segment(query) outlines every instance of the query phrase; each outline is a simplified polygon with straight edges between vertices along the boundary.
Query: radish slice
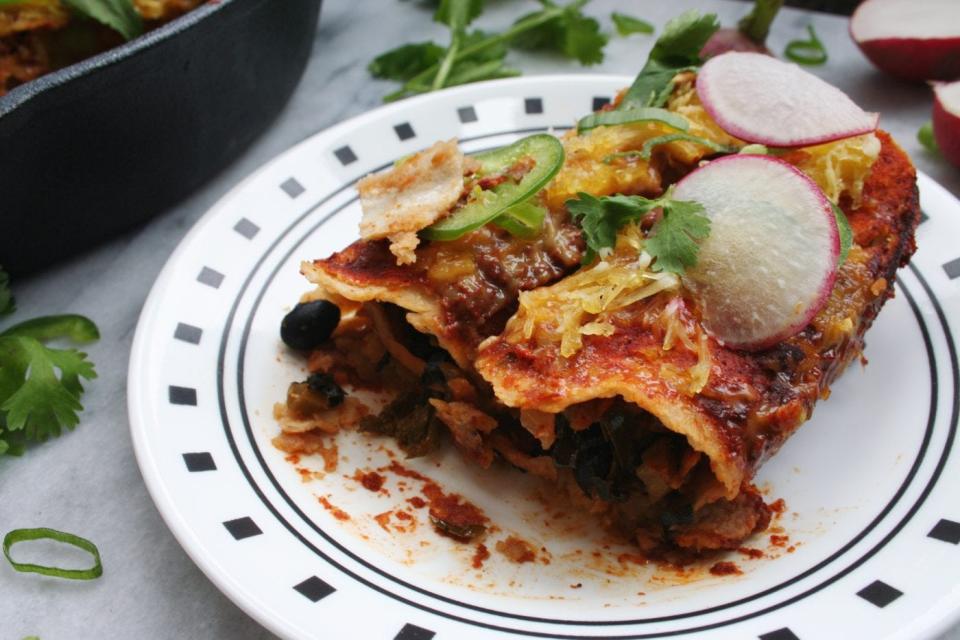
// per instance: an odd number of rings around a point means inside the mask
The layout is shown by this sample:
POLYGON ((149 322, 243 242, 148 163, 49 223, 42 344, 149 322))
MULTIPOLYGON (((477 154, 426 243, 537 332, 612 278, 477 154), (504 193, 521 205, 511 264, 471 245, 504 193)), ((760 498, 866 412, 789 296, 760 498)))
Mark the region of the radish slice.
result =
POLYGON ((866 133, 876 129, 879 115, 865 112, 840 90, 797 66, 763 54, 743 52, 730 52, 711 59, 704 64, 697 77, 696 88, 702 103, 709 114, 727 133, 744 140, 776 147, 788 147, 812 145, 866 133))
POLYGON ((701 244, 697 266, 684 273, 683 281, 700 304, 703 325, 719 342, 736 349, 755 350, 771 346, 801 331, 825 305, 835 281, 840 251, 840 236, 831 204, 817 185, 792 165, 767 156, 735 155, 710 162, 677 183, 674 198, 702 203, 711 222, 711 233, 701 244))
POLYGON ((938 146, 943 156, 956 166, 960 167, 960 81, 949 83, 934 83, 935 99, 932 120, 934 135, 938 146))
POLYGON ((866 0, 855 10, 850 23, 850 35, 868 58, 880 69, 899 78, 915 81, 934 79, 948 80, 960 78, 960 3, 956 0, 866 0))

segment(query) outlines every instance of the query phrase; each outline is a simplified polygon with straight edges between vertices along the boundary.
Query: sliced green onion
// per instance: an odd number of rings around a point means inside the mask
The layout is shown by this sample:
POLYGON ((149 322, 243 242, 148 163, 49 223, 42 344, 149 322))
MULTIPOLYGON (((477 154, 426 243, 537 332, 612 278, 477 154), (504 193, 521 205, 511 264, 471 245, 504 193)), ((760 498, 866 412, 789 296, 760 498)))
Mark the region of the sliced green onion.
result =
POLYGON ((843 264, 846 260, 852 245, 853 237, 852 230, 846 215, 836 204, 832 205, 838 228, 840 243, 840 253, 838 262, 838 266, 843 264))
POLYGON ((599 126, 615 126, 653 121, 662 123, 674 129, 685 132, 689 127, 688 121, 680 115, 658 107, 640 107, 635 108, 594 113, 582 118, 578 123, 578 134, 599 126))
POLYGON ((720 144, 704 138, 684 133, 676 133, 663 135, 648 139, 643 145, 641 151, 641 157, 648 160, 652 154, 653 149, 657 146, 676 141, 686 141, 698 144, 719 153, 735 153, 739 148, 720 144))
POLYGON ((932 122, 928 121, 918 130, 917 137, 918 141, 930 152, 935 153, 939 151, 939 148, 935 139, 932 126, 932 122))
POLYGON ((536 237, 541 231, 546 214, 545 208, 528 201, 514 206, 510 208, 492 222, 499 227, 504 229, 516 237, 525 238, 536 237))
POLYGON ((815 66, 824 64, 828 59, 828 55, 824 46, 817 36, 812 24, 807 27, 810 36, 810 40, 794 40, 789 43, 784 52, 785 57, 796 63, 808 66, 815 66))
POLYGON ((723 145, 694 135, 682 133, 674 133, 654 137, 647 140, 643 145, 641 150, 619 152, 607 155, 601 160, 606 164, 610 164, 617 159, 623 158, 627 159, 638 158, 649 160, 655 147, 676 141, 687 141, 704 146, 718 153, 734 153, 738 151, 738 147, 723 145))
POLYGON ((17 572, 35 573, 47 576, 75 580, 91 580, 100 577, 103 572, 102 562, 98 548, 90 541, 76 535, 47 528, 34 528, 30 529, 19 529, 11 531, 3 538, 3 554, 17 572), (47 539, 64 543, 78 548, 91 554, 95 562, 94 567, 87 569, 65 569, 27 563, 19 563, 13 560, 10 551, 15 544, 22 542, 47 539))

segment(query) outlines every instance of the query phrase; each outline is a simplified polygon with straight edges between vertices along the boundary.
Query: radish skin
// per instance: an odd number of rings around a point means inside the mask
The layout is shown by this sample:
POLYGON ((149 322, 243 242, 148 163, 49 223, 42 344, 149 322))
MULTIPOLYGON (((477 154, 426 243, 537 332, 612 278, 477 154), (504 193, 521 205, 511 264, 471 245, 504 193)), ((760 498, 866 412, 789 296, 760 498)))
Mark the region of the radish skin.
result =
POLYGON ((960 3, 955 0, 865 0, 854 13, 849 24, 850 35, 871 62, 886 73, 905 80, 918 82, 931 79, 948 80, 960 78, 960 3))
POLYGON ((960 167, 960 81, 949 83, 934 83, 935 98, 932 119, 934 137, 943 156, 954 165, 960 167))
POLYGON ((761 53, 770 55, 771 53, 765 44, 772 23, 783 4, 783 0, 754 0, 754 4, 749 14, 740 20, 737 28, 723 28, 714 33, 700 51, 700 58, 705 60, 730 51, 745 51, 761 53))
POLYGON ((734 155, 715 160, 688 175, 676 185, 675 199, 700 202, 711 223, 711 234, 701 243, 697 265, 681 276, 701 308, 703 326, 719 341, 732 348, 747 350, 765 349, 801 331, 826 304, 835 281, 840 252, 840 236, 831 203, 812 180, 790 164, 766 155, 734 155))
POLYGON ((876 129, 879 115, 864 111, 840 90, 797 66, 762 54, 742 52, 730 52, 711 59, 703 65, 696 79, 697 93, 706 111, 726 132, 740 139, 773 147, 789 147, 813 145, 867 133, 876 129))

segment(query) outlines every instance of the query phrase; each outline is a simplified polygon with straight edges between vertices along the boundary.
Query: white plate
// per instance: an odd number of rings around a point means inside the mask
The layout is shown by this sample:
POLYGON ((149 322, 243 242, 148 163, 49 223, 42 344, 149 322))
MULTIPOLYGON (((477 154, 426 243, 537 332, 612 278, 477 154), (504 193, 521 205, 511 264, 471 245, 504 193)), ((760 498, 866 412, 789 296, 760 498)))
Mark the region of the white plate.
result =
POLYGON ((581 514, 546 525, 552 511, 531 497, 535 488, 517 471, 477 474, 448 454, 407 463, 481 506, 501 529, 486 542, 490 548, 511 531, 545 548, 538 562, 515 566, 495 551, 479 571, 469 565, 473 550, 432 534, 423 511, 410 508, 420 524, 410 533, 382 530, 372 516, 405 505, 418 483, 388 476, 389 496, 366 491, 348 475, 385 464, 384 452, 365 438, 345 437, 338 470, 304 483, 296 468, 323 468, 318 458, 289 463, 269 442, 278 431, 270 412, 290 381, 303 377, 303 363, 281 347, 277 332, 282 315, 309 286, 297 271, 300 260, 325 256, 355 239, 359 212, 353 185, 357 179, 439 139, 458 137, 467 151, 491 148, 538 130, 566 128, 631 80, 619 77, 552 76, 480 84, 416 98, 370 112, 313 137, 274 160, 227 195, 191 231, 164 268, 143 310, 131 358, 128 402, 137 457, 150 492, 167 523, 195 562, 238 605, 275 633, 288 638, 489 638, 502 636, 660 638, 927 638, 956 620, 960 597, 960 501, 956 499, 957 456, 950 456, 958 421, 957 323, 960 315, 960 202, 923 175, 919 184, 926 218, 918 230, 918 251, 868 337, 867 368, 853 366, 834 387, 832 396, 759 475, 771 498, 784 497, 789 511, 777 522, 795 549, 791 554, 761 535, 749 545, 777 557, 754 560, 733 554, 742 576, 714 577, 699 569, 686 576, 618 559, 627 547, 599 548, 589 518, 581 514), (320 496, 351 516, 344 522, 319 503, 320 496))

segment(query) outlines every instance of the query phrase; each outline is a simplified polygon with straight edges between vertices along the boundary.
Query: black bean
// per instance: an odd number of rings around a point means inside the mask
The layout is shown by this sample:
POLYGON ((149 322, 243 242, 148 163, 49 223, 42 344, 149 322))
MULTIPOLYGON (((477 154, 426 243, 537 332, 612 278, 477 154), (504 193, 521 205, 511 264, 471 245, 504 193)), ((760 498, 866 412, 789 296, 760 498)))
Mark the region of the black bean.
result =
POLYGON ((340 319, 340 309, 334 304, 324 299, 299 304, 285 316, 281 324, 280 334, 284 343, 295 350, 310 350, 317 347, 330 338, 340 319))

